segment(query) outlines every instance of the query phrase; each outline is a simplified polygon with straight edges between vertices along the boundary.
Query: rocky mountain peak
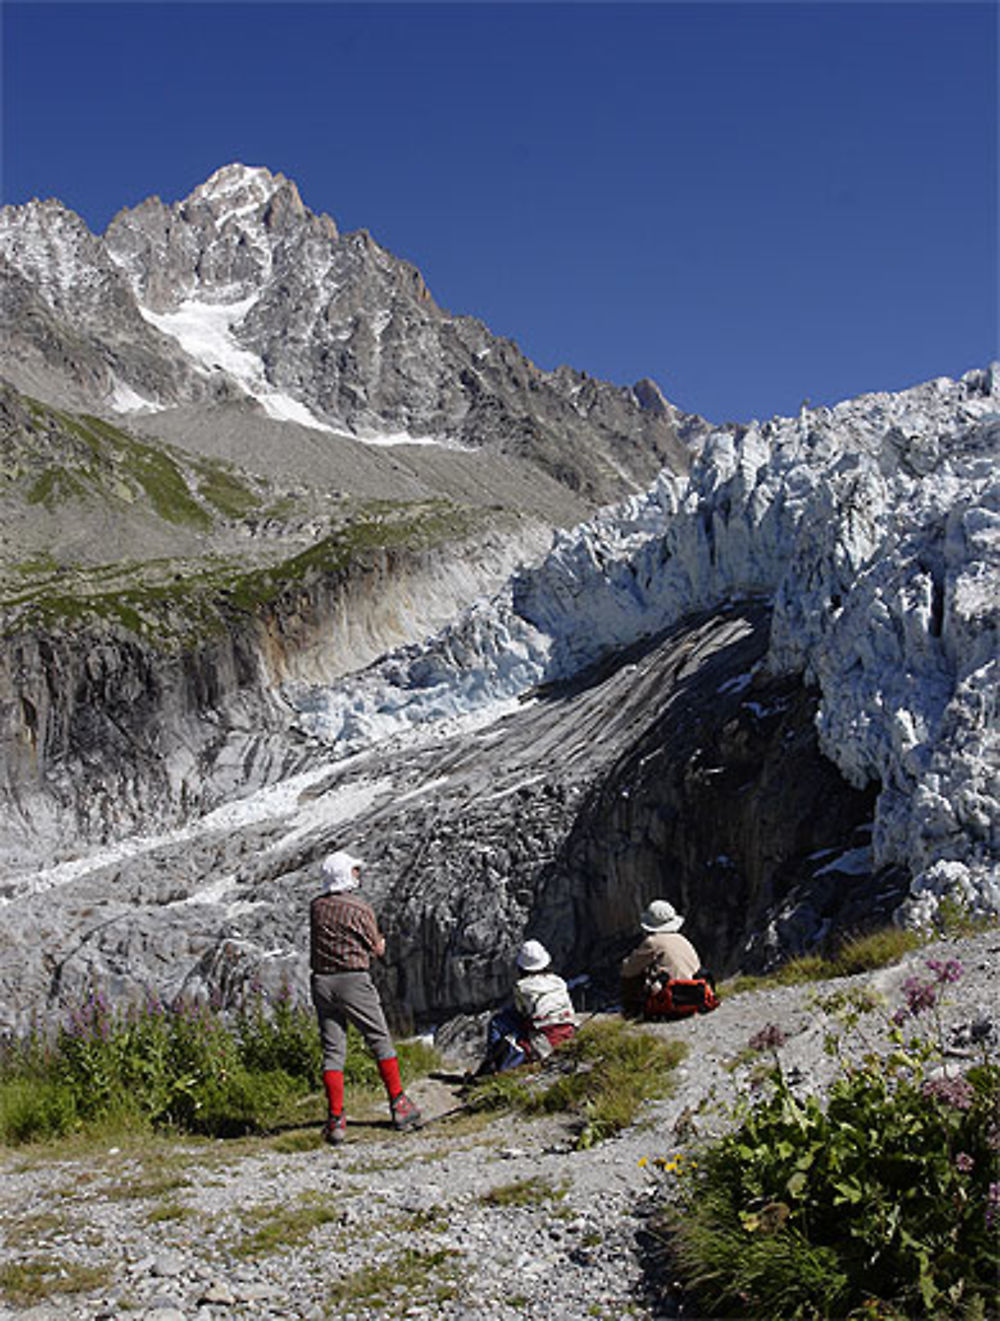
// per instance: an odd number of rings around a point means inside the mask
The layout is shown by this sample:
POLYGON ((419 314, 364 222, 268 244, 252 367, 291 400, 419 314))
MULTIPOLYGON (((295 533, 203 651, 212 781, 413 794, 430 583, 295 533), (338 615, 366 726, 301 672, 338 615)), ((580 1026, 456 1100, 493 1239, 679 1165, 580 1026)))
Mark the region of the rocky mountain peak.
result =
POLYGON ((292 191, 301 208, 301 203, 296 186, 281 174, 274 174, 265 167, 251 167, 235 162, 220 168, 194 190, 181 205, 186 208, 202 202, 212 209, 219 223, 233 215, 255 210, 265 205, 281 190, 286 189, 292 191))
POLYGON ((592 507, 643 488, 663 466, 685 470, 691 451, 678 436, 686 421, 652 387, 636 391, 573 373, 540 372, 517 348, 470 317, 450 316, 436 305, 418 269, 383 249, 364 229, 341 236, 333 220, 306 208, 293 181, 266 168, 233 162, 218 169, 183 200, 167 204, 156 196, 118 213, 100 239, 58 202, 11 208, 0 242, 22 309, 38 298, 41 317, 8 320, 0 368, 10 382, 43 398, 101 412, 156 411, 209 399, 255 400, 270 417, 371 440, 489 449, 531 463, 592 507), (95 366, 84 381, 69 360, 85 349, 95 366), (60 323, 42 334, 38 327, 53 313, 60 323))
POLYGON ((658 384, 648 377, 644 377, 634 385, 633 392, 641 408, 657 415, 664 416, 668 414, 668 404, 658 384))

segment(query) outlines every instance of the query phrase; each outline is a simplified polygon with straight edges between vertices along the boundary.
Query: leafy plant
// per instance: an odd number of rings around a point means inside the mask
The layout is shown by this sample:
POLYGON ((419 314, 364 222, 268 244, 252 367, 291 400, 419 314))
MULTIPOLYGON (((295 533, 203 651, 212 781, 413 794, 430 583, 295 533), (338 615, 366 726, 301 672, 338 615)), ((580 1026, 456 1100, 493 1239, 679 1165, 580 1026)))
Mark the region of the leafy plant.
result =
MULTIPOLYGON (((889 1022, 890 1053, 868 1053, 858 1067, 844 1064, 826 1099, 798 1095, 781 1068, 782 1031, 771 1025, 750 1043, 773 1058, 767 1091, 744 1109, 737 1129, 701 1153, 697 1170, 683 1179, 683 1213, 672 1217, 674 1262, 705 1305, 723 1312, 735 1308, 776 1319, 871 1315, 872 1306, 889 1308, 881 1316, 946 1318, 974 1315, 993 1300, 997 1277, 998 1151, 1000 1144, 1000 1065, 986 1057, 962 1076, 942 1070, 941 1036, 905 1035, 915 1018, 935 1014, 945 987, 961 975, 960 964, 928 961, 931 978, 910 978, 904 985, 905 1003, 889 1022)), ((845 1004, 848 1030, 857 1028, 862 1008, 845 1004)))

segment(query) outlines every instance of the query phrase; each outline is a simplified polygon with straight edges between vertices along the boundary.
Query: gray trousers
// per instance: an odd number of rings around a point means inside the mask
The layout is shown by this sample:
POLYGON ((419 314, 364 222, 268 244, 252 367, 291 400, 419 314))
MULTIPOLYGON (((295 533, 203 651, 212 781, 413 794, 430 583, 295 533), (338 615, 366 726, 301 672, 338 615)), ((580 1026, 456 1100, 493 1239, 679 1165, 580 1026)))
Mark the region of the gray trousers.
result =
POLYGON ((377 1060, 394 1057, 396 1053, 377 991, 368 970, 313 974, 311 982, 312 998, 316 1010, 323 1054, 323 1070, 343 1071, 346 1055, 347 1027, 350 1022, 358 1029, 377 1060))

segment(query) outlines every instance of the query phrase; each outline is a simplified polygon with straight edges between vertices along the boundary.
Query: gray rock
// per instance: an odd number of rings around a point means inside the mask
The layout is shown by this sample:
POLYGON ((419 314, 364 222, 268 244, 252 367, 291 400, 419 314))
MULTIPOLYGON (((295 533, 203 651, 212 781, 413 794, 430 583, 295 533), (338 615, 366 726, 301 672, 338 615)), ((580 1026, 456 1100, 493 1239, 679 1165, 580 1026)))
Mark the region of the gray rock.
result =
POLYGON ((187 1264, 186 1259, 178 1253, 172 1252, 161 1252, 156 1255, 150 1269, 150 1274, 155 1277, 173 1279, 184 1274, 187 1264))
MULTIPOLYGON (((211 1281, 198 1298, 197 1302, 199 1307, 206 1305, 216 1305, 227 1307, 234 1305, 238 1300, 238 1296, 226 1281, 216 1279, 211 1281)), ((240 1289, 239 1296, 245 1300, 245 1290, 240 1289)), ((268 1296, 267 1292, 262 1294, 258 1292, 255 1297, 264 1297, 268 1296)))

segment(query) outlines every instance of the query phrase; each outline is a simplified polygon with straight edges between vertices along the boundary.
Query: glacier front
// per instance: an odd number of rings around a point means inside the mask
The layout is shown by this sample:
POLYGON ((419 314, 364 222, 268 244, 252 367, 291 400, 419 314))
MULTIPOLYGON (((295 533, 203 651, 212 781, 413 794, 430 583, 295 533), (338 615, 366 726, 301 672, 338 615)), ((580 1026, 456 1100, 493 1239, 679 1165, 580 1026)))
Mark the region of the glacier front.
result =
POLYGON ((822 749, 852 785, 879 785, 873 838, 874 864, 904 866, 913 880, 899 920, 927 922, 947 894, 971 912, 1000 912, 1000 742, 998 731, 1000 514, 1000 366, 939 379, 896 394, 881 393, 709 435, 688 477, 663 473, 650 489, 569 532, 559 532, 541 564, 518 571, 492 600, 478 602, 433 639, 392 652, 370 668, 329 688, 288 688, 302 728, 348 754, 413 726, 525 697, 541 685, 578 675, 616 649, 655 635, 684 617, 734 599, 763 598, 772 604, 771 641, 763 666, 772 673, 797 673, 819 690, 818 730, 822 749))

